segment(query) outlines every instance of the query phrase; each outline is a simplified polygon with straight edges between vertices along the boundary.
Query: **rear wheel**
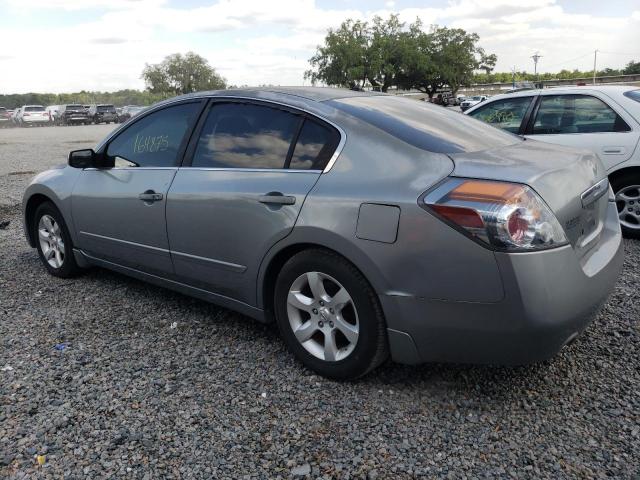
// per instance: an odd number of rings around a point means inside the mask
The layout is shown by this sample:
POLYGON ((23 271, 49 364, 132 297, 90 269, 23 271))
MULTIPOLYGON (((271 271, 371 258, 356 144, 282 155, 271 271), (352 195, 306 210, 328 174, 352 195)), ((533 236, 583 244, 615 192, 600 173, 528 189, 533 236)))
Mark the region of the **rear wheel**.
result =
POLYGON ((611 184, 614 192, 617 209, 623 235, 626 237, 640 239, 640 173, 632 172, 628 172, 612 180, 611 184))
POLYGON ((51 202, 44 202, 37 208, 32 226, 33 236, 36 240, 36 245, 41 261, 49 273, 55 276, 66 278, 75 276, 82 271, 76 262, 73 253, 73 244, 66 225, 62 216, 56 207, 51 202))
POLYGON ((274 303, 277 322, 281 333, 289 348, 304 365, 325 377, 342 380, 354 379, 364 375, 382 363, 389 356, 384 317, 376 294, 362 274, 347 260, 332 252, 315 249, 304 251, 295 255, 283 266, 276 283, 274 303))

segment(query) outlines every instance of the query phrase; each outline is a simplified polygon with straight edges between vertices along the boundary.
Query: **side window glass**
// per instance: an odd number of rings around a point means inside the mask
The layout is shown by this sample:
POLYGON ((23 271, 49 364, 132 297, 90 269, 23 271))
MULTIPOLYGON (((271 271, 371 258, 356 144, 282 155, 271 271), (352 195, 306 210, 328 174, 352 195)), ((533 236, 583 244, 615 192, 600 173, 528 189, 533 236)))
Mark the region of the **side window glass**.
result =
POLYGON ((308 170, 323 170, 329 161, 339 143, 340 139, 339 133, 334 129, 320 124, 307 118, 304 123, 297 141, 290 163, 289 168, 293 169, 308 170))
POLYGON ((172 167, 177 165, 179 161, 178 156, 180 146, 193 123, 200 107, 200 103, 188 103, 165 108, 144 117, 133 124, 109 143, 106 153, 108 157, 115 158, 115 166, 160 167, 172 167))
POLYGON ((277 169, 284 167, 291 144, 299 126, 300 117, 279 109, 260 105, 236 103, 219 103, 212 106, 204 125, 194 154, 192 167, 227 168, 277 169))
POLYGON ((518 133, 522 121, 533 98, 529 96, 527 97, 517 97, 509 99, 498 100, 485 105, 468 114, 477 119, 513 133, 518 133))
POLYGON ((560 134, 583 133, 616 132, 624 132, 631 129, 618 114, 600 99, 586 95, 555 95, 542 97, 540 105, 533 128, 533 134, 560 134))

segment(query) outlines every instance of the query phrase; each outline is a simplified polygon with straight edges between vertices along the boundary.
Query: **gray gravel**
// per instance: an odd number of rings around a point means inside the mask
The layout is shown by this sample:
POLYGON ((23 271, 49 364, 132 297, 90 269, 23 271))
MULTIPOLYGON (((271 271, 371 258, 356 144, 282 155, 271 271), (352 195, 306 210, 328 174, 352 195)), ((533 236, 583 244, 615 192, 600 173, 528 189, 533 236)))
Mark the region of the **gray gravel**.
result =
POLYGON ((81 139, 91 145, 109 130, 102 126, 0 131, 1 198, 0 221, 11 221, 0 235, 0 478, 290 478, 408 478, 425 476, 431 478, 640 478, 640 303, 639 280, 640 242, 626 241, 626 264, 614 293, 593 325, 550 363, 518 368, 429 365, 414 367, 387 364, 357 383, 336 383, 319 378, 300 366, 285 349, 275 330, 226 310, 97 268, 75 281, 49 277, 23 238, 15 192, 23 188, 25 180, 10 172, 40 170, 48 164, 47 145, 60 158, 81 139))

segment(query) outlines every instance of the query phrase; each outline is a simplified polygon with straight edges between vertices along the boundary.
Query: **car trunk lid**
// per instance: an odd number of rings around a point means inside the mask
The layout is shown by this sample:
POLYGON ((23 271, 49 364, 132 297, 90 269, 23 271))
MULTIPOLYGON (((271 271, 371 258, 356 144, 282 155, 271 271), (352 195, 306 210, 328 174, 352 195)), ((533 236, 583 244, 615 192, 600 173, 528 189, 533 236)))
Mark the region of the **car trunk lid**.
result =
POLYGON ((603 226, 608 203, 606 172, 600 161, 592 153, 530 140, 526 140, 513 145, 479 152, 450 154, 455 164, 452 176, 498 180, 526 184, 535 190, 551 209, 562 226, 570 243, 580 254, 584 254, 596 243, 603 226))

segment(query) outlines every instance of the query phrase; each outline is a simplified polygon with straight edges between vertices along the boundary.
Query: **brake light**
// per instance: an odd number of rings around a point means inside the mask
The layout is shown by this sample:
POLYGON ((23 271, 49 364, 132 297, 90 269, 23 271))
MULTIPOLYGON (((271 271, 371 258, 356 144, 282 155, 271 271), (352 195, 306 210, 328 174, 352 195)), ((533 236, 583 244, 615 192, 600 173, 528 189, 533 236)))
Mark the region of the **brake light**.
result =
POLYGON ((566 244, 567 239, 563 230, 555 216, 541 198, 529 187, 522 184, 484 180, 452 178, 427 194, 423 199, 424 208, 433 212, 452 225, 471 237, 489 246, 505 251, 530 251, 551 248, 566 244))

